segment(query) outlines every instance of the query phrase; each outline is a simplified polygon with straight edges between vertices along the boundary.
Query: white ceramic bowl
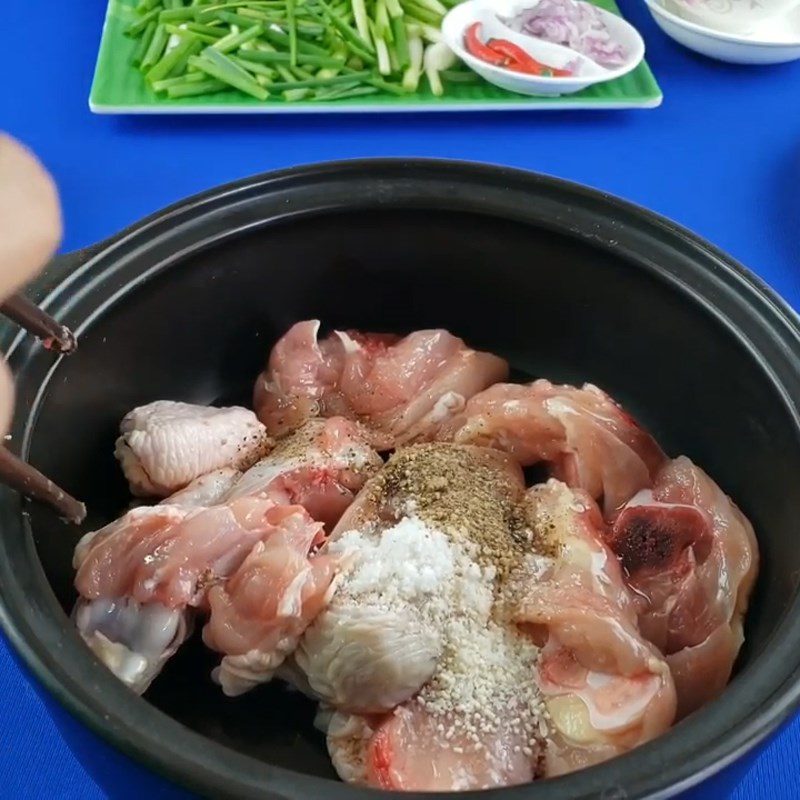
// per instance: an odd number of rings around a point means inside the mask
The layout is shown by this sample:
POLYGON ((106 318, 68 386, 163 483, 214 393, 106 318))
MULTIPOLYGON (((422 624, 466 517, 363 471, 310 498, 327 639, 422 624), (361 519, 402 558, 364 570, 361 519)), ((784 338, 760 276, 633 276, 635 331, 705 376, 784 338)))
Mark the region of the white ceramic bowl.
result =
POLYGON ((644 0, 656 23, 666 34, 689 49, 718 60, 742 64, 776 64, 800 59, 800 8, 783 15, 772 18, 758 26, 751 34, 731 34, 711 29, 684 19, 664 6, 657 0, 644 0))
POLYGON ((468 0, 452 9, 445 17, 442 24, 443 39, 456 55, 474 71, 489 82, 501 88, 523 95, 556 96, 575 93, 591 85, 620 77, 634 70, 644 58, 644 42, 636 29, 616 14, 598 9, 611 34, 623 47, 627 55, 625 63, 620 67, 608 69, 567 47, 551 43, 514 31, 500 21, 499 17, 512 17, 521 10, 536 5, 537 0, 468 0), (560 77, 545 77, 518 73, 486 63, 467 52, 464 46, 464 32, 473 22, 482 22, 482 37, 502 38, 517 44, 538 61, 552 67, 562 69, 571 65, 575 67, 575 75, 560 77))
POLYGON ((732 33, 750 33, 761 23, 774 17, 782 16, 800 5, 800 0, 673 0, 680 16, 694 23, 717 30, 732 33))

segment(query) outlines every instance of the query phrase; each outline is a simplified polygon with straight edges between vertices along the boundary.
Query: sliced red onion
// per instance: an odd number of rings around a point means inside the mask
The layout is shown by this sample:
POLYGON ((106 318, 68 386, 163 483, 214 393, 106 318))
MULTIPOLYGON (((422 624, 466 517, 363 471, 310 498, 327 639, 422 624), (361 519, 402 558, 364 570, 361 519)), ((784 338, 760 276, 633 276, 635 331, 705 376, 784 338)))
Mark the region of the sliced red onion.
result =
POLYGON ((577 0, 541 0, 535 7, 523 10, 514 17, 501 20, 514 30, 540 39, 572 48, 601 65, 607 67, 619 67, 625 62, 626 54, 621 44, 613 39, 597 8, 590 3, 577 0))

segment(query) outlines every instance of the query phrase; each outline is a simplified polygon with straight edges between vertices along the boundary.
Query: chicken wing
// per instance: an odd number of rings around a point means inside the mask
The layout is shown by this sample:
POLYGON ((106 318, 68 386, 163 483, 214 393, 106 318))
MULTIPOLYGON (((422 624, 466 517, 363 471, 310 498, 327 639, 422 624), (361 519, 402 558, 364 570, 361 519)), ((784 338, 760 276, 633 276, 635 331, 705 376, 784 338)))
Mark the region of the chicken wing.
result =
POLYGON ((127 414, 120 425, 121 434, 117 440, 115 454, 120 463, 134 495, 165 497, 183 488, 196 478, 223 467, 245 470, 269 452, 273 443, 253 412, 240 407, 218 408, 161 400, 137 408, 127 414))
POLYGON ((193 609, 205 607, 208 587, 232 574, 257 542, 275 529, 267 514, 275 506, 271 501, 245 498, 227 505, 204 508, 164 505, 136 508, 101 530, 86 534, 76 547, 74 565, 77 570, 75 583, 80 598, 73 614, 80 633, 89 646, 114 673, 135 691, 142 693, 192 629, 193 609))

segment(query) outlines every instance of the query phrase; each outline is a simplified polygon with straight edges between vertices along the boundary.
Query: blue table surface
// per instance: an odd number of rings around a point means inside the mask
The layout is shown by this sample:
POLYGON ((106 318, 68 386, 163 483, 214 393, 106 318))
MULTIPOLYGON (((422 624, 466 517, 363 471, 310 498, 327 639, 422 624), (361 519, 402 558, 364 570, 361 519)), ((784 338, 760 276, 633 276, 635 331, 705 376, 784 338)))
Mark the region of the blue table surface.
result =
MULTIPOLYGON (((3 3, 4 74, 0 86, 0 126, 28 144, 52 171, 60 188, 65 218, 64 251, 85 246, 186 195, 256 172, 321 160, 373 156, 429 156, 495 162, 552 174, 609 191, 669 216, 716 243, 757 272, 796 308, 800 308, 800 191, 800 63, 767 67, 740 67, 712 62, 683 49, 658 31, 641 0, 621 0, 623 12, 644 34, 650 63, 666 95, 662 108, 645 111, 357 116, 128 118, 93 116, 86 105, 104 13, 105 0, 83 0, 71 3, 47 0, 41 4, 3 3)), ((7 642, 0 634, 0 796, 7 798, 179 798, 184 793, 116 753, 62 710, 11 655, 7 642)), ((800 719, 795 719, 729 786, 722 781, 693 791, 687 797, 726 797, 741 800, 800 797, 800 719)))

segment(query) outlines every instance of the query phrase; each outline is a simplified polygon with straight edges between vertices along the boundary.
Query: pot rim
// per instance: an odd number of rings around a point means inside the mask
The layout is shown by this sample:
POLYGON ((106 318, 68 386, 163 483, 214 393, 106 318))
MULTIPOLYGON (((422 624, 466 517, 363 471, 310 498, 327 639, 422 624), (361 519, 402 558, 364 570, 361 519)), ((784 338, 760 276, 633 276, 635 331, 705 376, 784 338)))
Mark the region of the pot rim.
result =
MULTIPOLYGON (((308 215, 365 208, 395 209, 421 208, 477 212, 547 227, 605 249, 677 286, 745 341, 752 357, 765 361, 765 376, 782 396, 800 432, 800 412, 787 383, 800 384, 800 318, 768 285, 725 253, 674 222, 610 194, 556 178, 487 164, 433 159, 362 159, 307 165, 241 179, 179 201, 85 251, 57 259, 30 288, 38 300, 66 322, 78 299, 123 263, 145 260, 157 241, 169 246, 185 225, 212 231, 210 238, 188 237, 195 248, 218 242, 250 228, 308 215), (739 314, 761 337, 760 345, 738 328, 739 314), (674 253, 671 269, 659 263, 657 250, 674 253), (762 354, 769 343, 772 361, 762 354)), ((315 795, 338 800, 355 796, 386 797, 385 793, 353 787, 266 764, 195 733, 124 688, 85 647, 57 603, 38 560, 30 526, 18 496, 4 488, 0 500, 0 625, 33 673, 63 705, 116 747, 195 791, 217 797, 301 798, 315 795), (7 550, 12 534, 21 545, 15 556, 7 550)), ((540 800, 600 797, 658 798, 671 796, 712 775, 769 736, 800 703, 800 619, 797 593, 769 640, 770 655, 761 654, 732 683, 720 699, 649 744, 609 762, 535 785, 540 800)), ((35 344, 6 326, 0 340, 7 347, 10 363, 23 373, 31 359, 45 357, 35 344)), ((58 361, 47 374, 30 409, 16 408, 13 431, 26 455, 38 408, 58 361)), ((530 796, 530 785, 483 792, 479 796, 515 800, 530 796)), ((185 254, 174 249, 159 269, 185 254)), ((433 800, 441 794, 413 793, 408 797, 433 800)), ((80 322, 90 326, 105 304, 80 322)), ((147 280, 153 272, 141 271, 136 280, 147 280)))

